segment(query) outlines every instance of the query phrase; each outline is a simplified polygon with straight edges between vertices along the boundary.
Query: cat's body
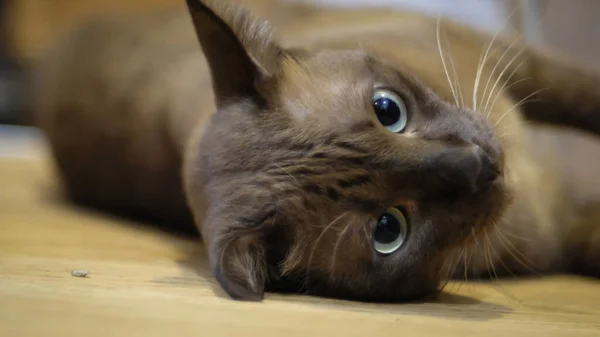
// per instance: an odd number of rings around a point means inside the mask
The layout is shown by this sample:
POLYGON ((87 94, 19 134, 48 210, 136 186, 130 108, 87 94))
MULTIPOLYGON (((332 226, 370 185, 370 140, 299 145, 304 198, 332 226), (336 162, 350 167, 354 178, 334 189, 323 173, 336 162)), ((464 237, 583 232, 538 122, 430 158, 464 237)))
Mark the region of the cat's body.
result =
MULTIPOLYGON (((298 227, 290 231, 269 231, 260 238, 269 242, 266 248, 250 239, 238 241, 225 262, 225 253, 214 253, 210 263, 224 288, 234 297, 249 298, 262 294, 261 282, 297 275, 331 279, 328 285, 303 284, 311 293, 363 299, 409 299, 432 290, 430 285, 453 273, 460 277, 466 264, 470 275, 573 271, 599 275, 600 264, 600 214, 592 209, 600 199, 600 186, 594 186, 594 172, 600 165, 591 153, 600 153, 600 142, 595 137, 572 130, 530 125, 523 116, 600 133, 599 120, 588 112, 600 112, 600 90, 593 76, 555 64, 527 49, 524 58, 509 63, 522 47, 512 47, 498 64, 508 44, 498 38, 480 77, 474 108, 473 90, 481 56, 490 38, 460 26, 409 13, 380 10, 354 11, 277 7, 254 0, 247 5, 273 21, 279 44, 299 54, 278 64, 285 76, 278 77, 276 94, 269 85, 248 97, 265 96, 272 110, 286 111, 294 122, 272 118, 257 125, 246 113, 255 109, 254 97, 224 109, 228 91, 244 89, 244 68, 219 69, 218 61, 205 59, 187 11, 164 13, 137 19, 125 18, 91 25, 74 34, 43 61, 35 74, 33 108, 50 143, 68 192, 77 201, 106 210, 132 212, 174 224, 191 224, 190 209, 210 251, 220 252, 221 221, 236 223, 236 213, 251 213, 263 207, 270 209, 248 221, 276 223, 279 216, 298 227), (363 247, 362 234, 368 241, 367 224, 353 228, 352 221, 382 206, 380 201, 370 204, 367 195, 392 186, 386 172, 374 164, 390 159, 391 154, 380 155, 378 160, 358 159, 386 148, 359 136, 370 132, 371 124, 345 125, 345 113, 351 114, 352 106, 341 108, 350 98, 339 101, 336 95, 360 97, 346 84, 363 80, 360 56, 365 51, 416 77, 414 87, 423 88, 423 105, 456 114, 457 120, 446 122, 437 116, 413 131, 413 138, 424 132, 427 138, 461 142, 469 138, 492 154, 504 179, 488 201, 487 194, 469 201, 458 198, 454 207, 426 196, 392 197, 417 212, 438 204, 451 209, 444 215, 480 219, 465 227, 433 228, 414 230, 415 254, 402 260, 410 272, 401 281, 366 275, 366 270, 352 265, 376 260, 367 253, 337 252, 340 241, 349 247, 363 247), (325 164, 332 172, 311 178, 321 166, 309 163, 307 158, 318 159, 319 148, 326 154, 340 153, 340 159, 325 164), (542 102, 525 109, 516 103, 546 85, 555 89, 538 95, 542 102), (322 231, 354 207, 361 210, 331 234, 322 231), (453 95, 449 82, 459 81, 462 99, 453 95), (328 136, 328 132, 356 133, 346 140, 328 136), (398 283, 404 291, 373 290, 398 283), (319 50, 333 50, 311 57, 304 56, 319 50), (504 83, 521 82, 502 92, 504 83), (450 111, 464 102, 465 112, 450 111), (336 57, 337 50, 356 50, 336 57), (345 150, 328 149, 332 142, 345 150), (356 200, 349 209, 344 200, 356 200), (215 96, 213 85, 224 92, 215 96), (289 160, 302 166, 285 166, 289 160), (451 105, 437 104, 437 97, 451 105), (359 146, 372 146, 365 153, 359 146), (440 42, 445 58, 440 60, 440 42)), ((255 35, 232 28, 255 63, 271 74, 269 40, 250 25, 239 24, 255 35), (262 37, 263 46, 248 45, 262 37)), ((231 8, 216 11, 230 25, 240 19, 231 8)), ((200 37, 206 52, 210 37, 200 37)), ((433 195, 443 190, 437 185, 431 185, 433 195)))

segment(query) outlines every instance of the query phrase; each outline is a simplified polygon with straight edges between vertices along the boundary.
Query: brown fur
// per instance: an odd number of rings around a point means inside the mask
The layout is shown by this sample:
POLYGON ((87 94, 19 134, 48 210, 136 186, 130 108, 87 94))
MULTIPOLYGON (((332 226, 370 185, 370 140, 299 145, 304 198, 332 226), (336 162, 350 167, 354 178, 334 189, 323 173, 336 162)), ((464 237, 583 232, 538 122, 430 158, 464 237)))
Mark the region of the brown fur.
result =
POLYGON ((496 38, 482 72, 478 91, 473 95, 480 57, 490 38, 461 26, 410 13, 387 10, 336 10, 248 1, 245 5, 271 21, 277 30, 232 2, 188 0, 189 11, 162 13, 140 18, 109 19, 91 24, 72 34, 43 60, 35 73, 33 102, 40 126, 47 135, 67 191, 74 200, 105 210, 132 212, 178 225, 195 221, 208 249, 211 268, 224 289, 235 299, 261 299, 266 286, 276 287, 290 281, 309 294, 378 301, 408 300, 432 293, 450 274, 480 276, 505 273, 576 271, 597 275, 600 250, 597 204, 600 187, 585 183, 594 176, 586 167, 600 167, 588 154, 600 150, 600 141, 576 131, 530 125, 525 118, 599 133, 600 92, 599 79, 566 66, 525 46, 514 46, 508 38, 496 38), (401 206, 409 216, 410 232, 406 246, 392 255, 380 256, 372 248, 374 226, 380 213, 391 206, 401 206), (393 134, 379 124, 370 105, 374 86, 393 89, 406 103, 410 117, 405 134, 393 134), (535 91, 550 86, 537 104, 514 106, 535 91), (445 52, 441 62, 438 40, 445 52))

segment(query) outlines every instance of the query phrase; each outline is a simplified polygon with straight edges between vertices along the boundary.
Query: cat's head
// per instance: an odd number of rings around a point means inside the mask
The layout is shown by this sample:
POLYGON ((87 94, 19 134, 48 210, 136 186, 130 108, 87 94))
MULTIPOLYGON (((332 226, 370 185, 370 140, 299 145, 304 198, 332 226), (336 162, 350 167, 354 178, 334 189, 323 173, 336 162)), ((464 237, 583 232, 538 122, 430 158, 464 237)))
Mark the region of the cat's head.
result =
POLYGON ((480 113, 456 107, 440 99, 441 95, 421 82, 418 74, 405 72, 403 66, 360 50, 285 50, 273 40, 268 24, 254 18, 242 8, 227 1, 188 0, 191 16, 211 70, 218 111, 201 134, 200 145, 190 147, 186 164, 186 188, 208 249, 211 267, 223 288, 235 299, 261 299, 266 289, 286 284, 309 294, 362 300, 393 301, 414 299, 433 292, 448 271, 444 269, 449 255, 499 217, 508 200, 503 176, 504 166, 503 151, 491 127, 480 113))

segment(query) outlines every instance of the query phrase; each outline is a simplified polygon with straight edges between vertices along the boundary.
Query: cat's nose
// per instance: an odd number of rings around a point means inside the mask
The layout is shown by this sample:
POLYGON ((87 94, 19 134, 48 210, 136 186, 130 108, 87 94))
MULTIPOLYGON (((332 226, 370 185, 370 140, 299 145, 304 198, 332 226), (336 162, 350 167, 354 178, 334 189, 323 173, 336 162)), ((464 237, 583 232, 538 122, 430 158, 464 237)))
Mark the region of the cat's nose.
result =
POLYGON ((437 157, 436 164, 438 175, 445 182, 444 185, 454 190, 459 189, 465 193, 469 193, 473 194, 486 189, 494 183, 501 173, 498 163, 483 149, 476 145, 464 146, 466 147, 454 148, 444 152, 437 157))

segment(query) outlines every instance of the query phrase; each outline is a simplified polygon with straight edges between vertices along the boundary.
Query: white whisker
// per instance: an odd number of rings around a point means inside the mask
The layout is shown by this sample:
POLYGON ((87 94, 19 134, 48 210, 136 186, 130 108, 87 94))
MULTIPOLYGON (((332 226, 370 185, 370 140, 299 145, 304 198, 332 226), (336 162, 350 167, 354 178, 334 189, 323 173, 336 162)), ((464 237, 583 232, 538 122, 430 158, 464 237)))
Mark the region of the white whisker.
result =
MULTIPOLYGON (((522 49, 519 53, 515 54, 513 57, 504 68, 497 77, 497 78, 489 93, 485 103, 484 109, 481 111, 486 112, 486 116, 489 116, 490 112, 492 109, 493 105, 488 108, 494 91, 507 70, 510 69, 511 64, 526 50, 522 49)), ((504 88, 508 82, 523 64, 524 62, 523 60, 517 67, 513 69, 513 70, 503 85, 502 88, 504 88)), ((496 95, 496 99, 497 99, 503 89, 496 95)))
POLYGON ((470 257, 469 253, 468 248, 469 247, 465 246, 465 258, 463 262, 464 264, 464 271, 463 269, 464 277, 464 282, 468 282, 468 269, 470 257))
POLYGON ((457 72, 455 66, 453 55, 451 50, 449 41, 447 37, 446 31, 444 31, 444 34, 445 46, 447 46, 447 53, 449 57, 450 66, 452 70, 452 76, 454 80, 454 85, 456 89, 460 103, 459 107, 463 107, 464 106, 464 102, 461 85, 460 84, 460 80, 457 72))
POLYGON ((534 78, 529 77, 527 78, 520 79, 514 82, 507 86, 506 85, 508 81, 510 78, 506 81, 504 85, 501 89, 497 94, 492 103, 487 111, 486 116, 486 118, 489 118, 492 111, 497 101, 505 91, 516 85, 520 83, 528 80, 532 80, 534 78))
POLYGON ((338 249, 343 237, 344 237, 346 233, 356 219, 356 217, 354 217, 346 226, 343 231, 339 234, 332 254, 330 270, 330 278, 333 278, 334 273, 335 269, 336 258, 338 249))
POLYGON ((476 235, 473 227, 471 227, 472 235, 475 241, 477 246, 479 246, 479 242, 477 237, 476 235))
POLYGON ((365 225, 363 226, 362 227, 363 231, 365 236, 364 237, 366 244, 369 245, 369 235, 367 231, 367 226, 365 225))
POLYGON ((534 267, 539 269, 540 267, 529 259, 522 253, 516 247, 516 246, 507 239, 499 232, 498 238, 502 241, 506 248, 508 253, 519 263, 528 270, 532 272, 537 275, 541 276, 540 272, 534 269, 534 267), (521 258, 517 257, 514 253, 517 253, 521 258), (505 245, 509 244, 510 248, 505 245))
POLYGON ((508 110, 498 119, 494 125, 495 128, 505 116, 512 111, 519 107, 525 103, 526 103, 526 100, 535 95, 546 90, 548 90, 548 88, 544 88, 539 90, 538 90, 531 94, 527 96, 521 100, 516 104, 508 110))
POLYGON ((484 230, 484 247, 485 253, 484 253, 489 262, 489 266, 490 266, 494 276, 497 281, 499 279, 494 264, 494 260, 492 259, 490 247, 492 243, 487 234, 487 230, 484 230))
POLYGON ((320 241, 329 228, 330 228, 338 221, 346 215, 348 214, 348 212, 344 212, 339 216, 332 221, 323 229, 313 245, 313 247, 309 256, 306 275, 306 282, 308 285, 310 278, 310 270, 315 252, 317 248, 320 241))
POLYGON ((510 132, 506 132, 504 133, 499 134, 496 136, 500 139, 504 139, 504 137, 510 136, 515 134, 510 132))
MULTIPOLYGON (((491 239, 490 242, 490 247, 491 251, 496 258, 499 263, 514 277, 516 278, 516 276, 511 270, 504 262, 502 258, 497 252, 496 250, 491 243, 491 239)), ((495 230, 497 226, 497 225, 495 222, 494 227, 495 230)), ((488 236, 486 231, 485 235, 488 236)), ((489 236, 488 239, 489 241, 489 236)))
MULTIPOLYGON (((516 277, 497 254, 488 235, 486 230, 485 235, 489 243, 489 247, 494 253, 494 254, 498 260, 513 277, 516 277)), ((517 302, 517 303, 521 303, 521 301, 509 292, 503 287, 501 283, 495 283, 495 285, 499 287, 502 291, 501 292, 509 298, 517 302)), ((498 276, 492 264, 492 266, 496 280, 498 280, 498 276)), ((494 227, 496 227, 496 224, 494 224, 494 227)), ((490 260, 491 258, 491 253, 490 255, 490 260)))
POLYGON ((516 239, 521 240, 525 242, 532 242, 535 241, 528 238, 525 238, 512 233, 509 231, 505 229, 500 229, 502 228, 498 227, 495 229, 502 234, 504 236, 509 236, 516 239))
POLYGON ((473 91, 473 110, 477 110, 477 93, 479 86, 479 84, 483 70, 485 67, 485 63, 487 62, 487 58, 493 44, 501 32, 505 29, 507 24, 520 7, 520 4, 512 10, 507 17, 503 23, 501 29, 495 33, 487 46, 484 53, 482 52, 483 56, 480 56, 480 58, 477 70, 476 75, 473 91))
POLYGON ((437 282, 440 283, 438 290, 441 291, 445 289, 450 280, 447 276, 449 272, 453 255, 454 254, 451 254, 447 257, 446 257, 441 268, 440 269, 437 274, 436 277, 437 282))
MULTIPOLYGON (((489 103, 489 96, 486 100, 486 96, 493 94, 493 90, 488 94, 489 85, 498 67, 506 55, 512 48, 517 42, 521 40, 522 36, 513 41, 506 49, 502 54, 492 69, 489 75, 485 85, 484 90, 482 94, 482 104, 484 100, 489 103)), ((505 67, 502 72, 503 74, 513 61, 525 51, 525 49, 522 49, 520 52, 515 55, 511 61, 505 67)), ((498 76, 497 81, 502 77, 498 76)), ((485 111, 485 108, 482 110, 485 111)))
POLYGON ((437 21, 436 32, 436 36, 438 48, 442 63, 449 85, 457 106, 460 106, 458 100, 456 91, 453 85, 449 74, 448 69, 444 55, 441 43, 440 34, 440 28, 441 16, 439 16, 437 21))
MULTIPOLYGON (((466 257, 466 246, 464 246, 461 251, 461 253, 458 257, 456 261, 455 266, 452 270, 449 275, 449 279, 454 279, 456 274, 457 269, 458 269, 461 264, 461 260, 464 260, 466 257)), ((458 283, 458 287, 456 291, 457 294, 462 284, 462 282, 456 282, 458 283)), ((453 287, 452 290, 453 292, 453 287)))

